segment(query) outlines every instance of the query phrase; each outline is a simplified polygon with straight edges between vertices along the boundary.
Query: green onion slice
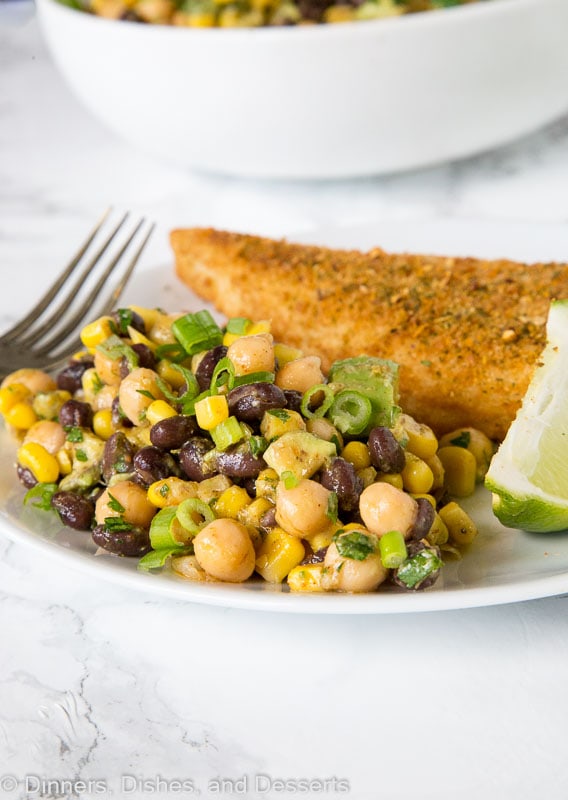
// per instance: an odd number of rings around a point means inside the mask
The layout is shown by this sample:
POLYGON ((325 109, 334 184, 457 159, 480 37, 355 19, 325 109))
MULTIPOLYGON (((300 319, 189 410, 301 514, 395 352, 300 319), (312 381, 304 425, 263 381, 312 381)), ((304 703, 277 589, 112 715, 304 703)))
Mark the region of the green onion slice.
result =
POLYGON ((193 554, 193 547, 177 547, 164 548, 157 550, 151 550, 140 559, 138 563, 138 568, 145 571, 162 568, 169 557, 174 554, 177 556, 193 554))
POLYGON ((234 377, 232 388, 248 384, 264 382, 273 383, 275 379, 275 373, 266 371, 260 371, 234 377))
POLYGON ((222 386, 226 386, 228 390, 232 389, 235 375, 235 369, 232 362, 229 358, 225 357, 219 360, 213 371, 210 383, 210 392, 213 394, 217 394, 222 386))
POLYGON ((250 319, 242 317, 235 317, 228 320, 226 327, 226 331, 232 334, 241 335, 245 334, 247 330, 252 323, 250 319))
POLYGON ((381 536, 379 543, 381 559, 384 567, 388 569, 397 569, 407 559, 407 550, 405 541, 401 532, 397 530, 392 530, 381 536))
POLYGON ((289 470, 284 470, 280 475, 280 479, 284 484, 285 488, 288 490, 295 488, 300 482, 300 480, 293 471, 289 470))
POLYGON ((328 414, 332 422, 342 433, 350 435, 357 435, 363 432, 367 426, 371 418, 372 412, 372 404, 368 397, 355 390, 343 390, 336 395, 328 414))
POLYGON ((181 502, 176 510, 176 518, 185 531, 192 536, 196 535, 200 530, 216 518, 214 513, 209 505, 203 501, 197 498, 189 498, 181 502))
POLYGON ((187 368, 180 364, 172 363, 172 368, 176 370, 182 374, 187 387, 185 392, 179 396, 172 392, 166 382, 159 376, 156 381, 158 386, 166 398, 172 404, 179 406, 182 414, 190 415, 194 413, 194 405, 199 397, 199 384, 194 374, 187 368))
POLYGON ((179 547, 186 543, 183 539, 184 529, 180 530, 181 526, 176 525, 176 506, 166 506, 158 511, 153 518, 150 525, 150 542, 152 549, 157 550, 179 547), (182 537, 182 541, 178 540, 182 537))
POLYGON ((223 339, 223 332, 207 310, 202 310, 198 312, 186 314, 172 323, 171 329, 178 342, 182 345, 188 355, 193 355, 221 344, 223 339))
POLYGON ((166 343, 158 346, 155 351, 155 354, 158 360, 165 359, 170 361, 175 364, 184 361, 187 357, 187 353, 181 344, 177 343, 166 343))
POLYGON ((217 449, 223 451, 232 445, 236 444, 245 437, 245 431, 235 416, 231 416, 214 427, 210 432, 211 437, 217 449))
POLYGON ((328 412, 332 405, 334 400, 334 393, 330 386, 326 384, 319 384, 312 387, 305 392, 302 398, 300 410, 303 416, 307 419, 323 417, 328 412), (312 411, 310 407, 311 399, 321 393, 324 395, 323 400, 317 408, 312 411))

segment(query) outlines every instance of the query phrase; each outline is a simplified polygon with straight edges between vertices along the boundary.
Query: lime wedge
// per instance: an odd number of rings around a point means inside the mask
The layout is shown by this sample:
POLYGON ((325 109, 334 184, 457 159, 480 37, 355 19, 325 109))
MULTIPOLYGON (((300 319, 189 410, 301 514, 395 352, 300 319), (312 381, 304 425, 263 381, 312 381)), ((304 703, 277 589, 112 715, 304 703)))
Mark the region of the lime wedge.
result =
POLYGON ((492 461, 484 484, 493 494, 493 512, 505 526, 536 532, 549 532, 568 529, 568 299, 551 303, 547 325, 547 344, 542 354, 520 409, 492 461))

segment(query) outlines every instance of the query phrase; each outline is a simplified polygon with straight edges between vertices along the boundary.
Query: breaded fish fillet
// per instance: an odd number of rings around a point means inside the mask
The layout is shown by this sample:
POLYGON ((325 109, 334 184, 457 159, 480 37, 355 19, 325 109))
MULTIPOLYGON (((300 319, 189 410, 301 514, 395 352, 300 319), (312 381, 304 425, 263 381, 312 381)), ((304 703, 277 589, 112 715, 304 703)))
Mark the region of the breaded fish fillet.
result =
POLYGON ((431 426, 439 434, 464 425, 477 427, 493 438, 502 440, 519 406, 545 341, 545 321, 552 298, 568 298, 568 265, 552 263, 527 265, 505 260, 484 261, 478 259, 387 253, 378 248, 366 253, 300 245, 253 236, 208 229, 173 230, 171 237, 178 275, 194 292, 213 303, 224 315, 271 319, 274 338, 299 347, 306 353, 321 355, 325 369, 336 359, 365 354, 392 359, 400 364, 401 404, 405 411, 431 426))

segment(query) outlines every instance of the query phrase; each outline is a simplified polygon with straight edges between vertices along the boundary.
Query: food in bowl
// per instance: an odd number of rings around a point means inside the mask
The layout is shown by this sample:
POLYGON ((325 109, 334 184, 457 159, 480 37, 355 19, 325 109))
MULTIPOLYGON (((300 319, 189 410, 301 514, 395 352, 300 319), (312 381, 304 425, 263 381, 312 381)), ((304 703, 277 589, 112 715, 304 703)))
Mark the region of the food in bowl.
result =
POLYGON ((400 386, 401 402, 406 411, 441 434, 471 424, 493 439, 503 439, 519 407, 546 340, 546 320, 551 299, 568 297, 568 265, 560 263, 526 264, 505 260, 487 260, 385 252, 377 248, 367 253, 302 245, 260 237, 208 229, 188 229, 171 232, 178 276, 197 293, 228 316, 238 316, 253 307, 260 317, 271 317, 273 335, 320 356, 326 369, 333 361, 362 353, 389 359, 401 364, 400 386))
POLYGON ((54 378, 39 370, 20 369, 5 379, 0 390, 0 414, 18 437, 17 475, 28 491, 24 501, 59 515, 63 524, 92 537, 103 553, 138 558, 142 570, 168 569, 184 580, 240 583, 252 579, 286 584, 291 590, 303 592, 367 592, 391 584, 412 592, 432 586, 443 567, 443 555, 455 556, 476 537, 477 527, 458 502, 482 481, 493 452, 492 442, 482 433, 468 426, 438 440, 433 431, 400 410, 398 391, 398 364, 368 355, 336 361, 324 374, 320 359, 273 338, 269 322, 237 317, 220 327, 207 311, 169 315, 162 310, 128 307, 89 323, 81 333, 85 351, 77 355, 54 378))
POLYGON ((399 16, 405 14, 468 4, 482 0, 237 0, 60 0, 65 4, 110 19, 120 19, 148 23, 193 27, 255 27, 340 22, 377 19, 399 16))

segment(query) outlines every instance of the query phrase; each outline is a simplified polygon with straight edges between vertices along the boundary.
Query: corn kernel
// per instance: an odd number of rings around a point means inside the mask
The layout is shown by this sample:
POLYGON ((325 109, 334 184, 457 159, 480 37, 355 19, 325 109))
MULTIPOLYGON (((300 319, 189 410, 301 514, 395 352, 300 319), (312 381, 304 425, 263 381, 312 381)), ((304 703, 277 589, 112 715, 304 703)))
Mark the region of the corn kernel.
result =
POLYGON ((113 330, 111 324, 113 319, 109 316, 103 316, 84 326, 82 330, 80 336, 83 345, 92 353, 96 347, 103 342, 113 334, 113 330))
POLYGON ((179 478, 174 476, 156 481, 149 486, 147 493, 148 500, 157 508, 161 508, 179 505, 183 500, 197 497, 197 482, 191 481, 185 481, 179 478))
MULTIPOLYGON (((323 531, 317 533, 309 538, 309 543, 313 551, 315 552, 329 546, 332 543, 334 534, 342 527, 339 525, 333 525, 323 531)), ((358 526, 357 530, 361 530, 361 526, 358 526)))
POLYGON ((471 543, 477 535, 478 531, 476 526, 469 516, 457 503, 452 501, 440 509, 439 514, 440 517, 447 527, 450 541, 458 545, 465 545, 471 543))
POLYGON ((274 354, 280 367, 284 366, 285 364, 303 357, 304 354, 302 350, 278 342, 274 344, 274 354))
POLYGON ((23 400, 13 405, 4 415, 7 423, 18 430, 27 430, 39 420, 31 405, 23 400))
POLYGON ((92 426, 95 434, 105 441, 109 439, 116 431, 116 427, 113 422, 111 409, 104 409, 96 412, 93 416, 93 421, 92 426))
POLYGON ((158 363, 156 370, 159 376, 169 384, 174 389, 179 389, 183 387, 185 383, 185 379, 183 375, 171 362, 166 359, 162 359, 158 363))
POLYGON ((59 464, 55 456, 51 455, 42 445, 34 442, 28 442, 20 447, 17 452, 17 459, 20 464, 30 470, 38 482, 43 483, 52 483, 56 482, 59 476, 60 472, 59 464))
POLYGON ((208 27, 215 27, 215 15, 210 12, 202 12, 196 13, 187 14, 187 24, 191 27, 197 27, 201 28, 208 27))
POLYGON ((437 511, 430 529, 425 538, 427 539, 430 544, 439 546, 447 543, 449 538, 449 532, 446 524, 437 511))
POLYGON ((320 592, 324 591, 321 584, 321 580, 323 569, 323 564, 307 564, 305 565, 299 565, 293 568, 288 574, 287 581, 291 591, 308 593, 320 592))
POLYGON ((475 457, 477 466, 476 475, 477 482, 483 481, 495 450, 493 442, 482 432, 474 428, 461 428, 443 436, 440 441, 440 447, 456 444, 469 450, 475 457))
POLYGON ((246 490, 240 486, 233 485, 224 491, 217 499, 214 506, 215 514, 219 517, 237 519, 239 512, 251 503, 252 501, 246 490))
POLYGON ((419 423, 412 417, 406 414, 402 414, 400 420, 404 432, 407 438, 406 449, 421 459, 425 460, 435 455, 438 448, 438 440, 431 428, 425 424, 419 423))
POLYGON ((14 405, 31 397, 31 392, 24 384, 16 382, 8 385, 0 389, 0 414, 5 415, 14 405))
POLYGON ((357 441, 351 441, 345 445, 340 456, 352 464, 356 470, 365 469, 371 465, 370 453, 368 447, 365 443, 357 441))
POLYGON ((146 419, 151 426, 162 420, 177 415, 177 412, 170 404, 163 400, 154 400, 146 410, 146 419))
POLYGON ((434 481, 430 491, 441 489, 444 485, 445 469, 438 455, 437 454, 425 460, 425 461, 432 471, 434 479, 434 481))
POLYGON ((228 403, 225 395, 214 395, 203 399, 195 403, 196 420, 200 428, 209 431, 228 418, 229 414, 228 403))
POLYGON ((449 494, 458 497, 466 497, 472 494, 475 489, 477 469, 477 464, 474 455, 467 449, 462 447, 449 445, 440 448, 437 454, 445 470, 444 485, 449 494))
POLYGON ((54 454, 59 465, 60 473, 63 475, 67 475, 71 473, 73 468, 72 450, 67 444, 54 454))
POLYGON ((258 551, 256 559, 256 571, 269 583, 281 583, 291 570, 303 560, 305 553, 305 549, 300 539, 286 532, 280 528, 276 527, 267 533, 258 551))
POLYGON ((407 451, 405 454, 406 462, 401 474, 404 489, 409 492, 416 494, 427 493, 431 490, 434 480, 433 472, 427 464, 423 460, 412 453, 407 451))
POLYGON ((148 347, 151 351, 155 351, 157 345, 141 332, 131 326, 127 327, 129 338, 132 344, 143 344, 148 347))
POLYGON ((335 5, 337 6, 332 6, 326 9, 324 13, 324 19, 326 23, 338 23, 350 21, 355 18, 355 13, 353 7, 346 5, 335 5))
POLYGON ((259 320, 248 327, 246 333, 247 336, 269 333, 271 332, 271 324, 270 320, 259 320))
POLYGON ((391 485, 400 490, 403 490, 404 484, 402 474, 398 473, 382 473, 377 476, 376 481, 381 482, 387 483, 391 485))

